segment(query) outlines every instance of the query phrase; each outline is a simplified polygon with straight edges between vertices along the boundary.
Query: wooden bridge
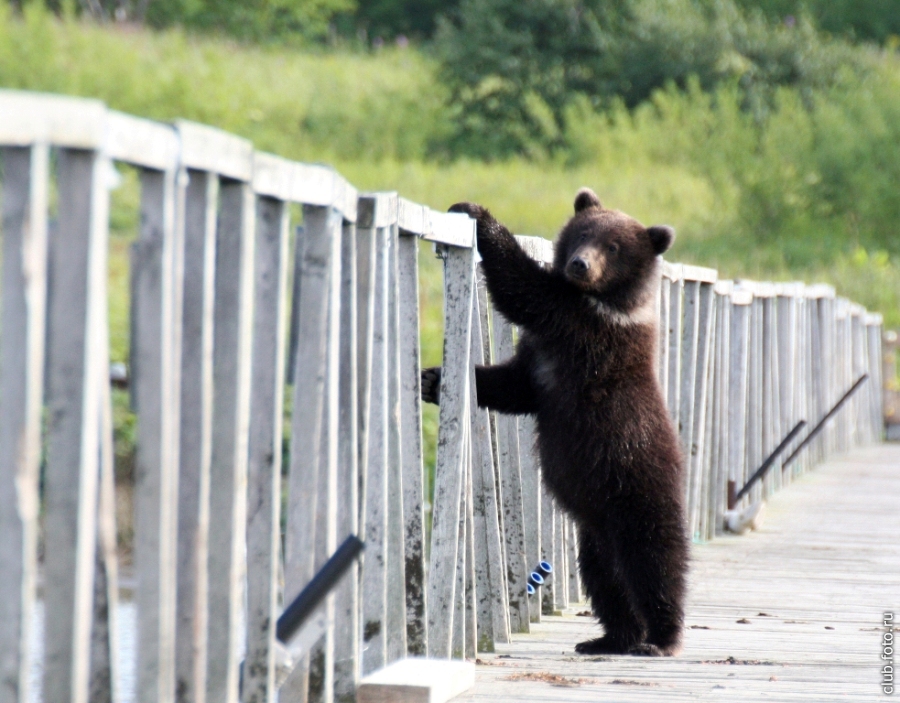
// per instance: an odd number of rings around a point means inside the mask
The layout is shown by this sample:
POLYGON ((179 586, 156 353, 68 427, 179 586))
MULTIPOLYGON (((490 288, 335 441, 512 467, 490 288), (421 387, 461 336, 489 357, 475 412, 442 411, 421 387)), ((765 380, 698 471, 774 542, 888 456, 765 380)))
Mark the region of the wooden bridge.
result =
MULTIPOLYGON (((140 223, 132 253, 130 391, 137 422, 135 551, 137 630, 135 701, 352 701, 361 676, 408 656, 473 659, 494 650, 522 651, 576 638, 577 620, 552 618, 580 600, 573 526, 541 488, 531 418, 492 417, 475 404, 473 364, 504 360, 512 351, 515 332, 491 307, 478 270, 473 221, 463 215, 442 214, 391 193, 360 194, 335 171, 258 152, 243 139, 194 123, 160 124, 112 111, 94 101, 0 90, 0 140, 3 256, 0 345, 0 703, 115 701, 130 697, 116 686, 120 654, 106 276, 111 177, 118 162, 140 173, 140 223), (437 450, 432 486, 423 465, 419 354, 418 243, 432 245, 444 264, 444 357, 437 450), (366 541, 363 563, 341 582, 318 616, 323 632, 277 691, 275 624, 280 615, 349 533, 366 541), (45 607, 41 690, 29 691, 32 626, 39 597, 45 607), (552 563, 554 574, 538 595, 528 598, 528 574, 541 559, 552 563)), ((751 550, 763 570, 779 569, 777 539, 769 555, 752 551, 768 537, 722 538, 725 511, 749 506, 800 480, 784 499, 803 494, 811 468, 882 438, 881 319, 820 285, 723 281, 714 270, 663 262, 660 286, 659 376, 689 460, 685 489, 690 532, 698 544, 692 619, 725 602, 752 621, 731 633, 767 631, 752 610, 784 614, 769 600, 757 605, 765 580, 750 588, 736 575, 705 570, 751 550), (735 491, 800 419, 814 425, 864 373, 870 379, 789 465, 776 460, 766 478, 735 504, 735 491)), ((662 673, 688 665, 708 632, 691 630, 685 660, 615 664, 662 673)), ((475 693, 509 685, 496 658, 475 693)), ((525 236, 520 243, 537 261, 550 262, 550 243, 525 236)), ((814 534, 785 516, 785 541, 814 534)), ((549 674, 572 678, 578 665, 556 658, 549 674)), ((828 526, 850 519, 836 506, 828 526)), ((806 559, 792 572, 802 583, 806 559)))

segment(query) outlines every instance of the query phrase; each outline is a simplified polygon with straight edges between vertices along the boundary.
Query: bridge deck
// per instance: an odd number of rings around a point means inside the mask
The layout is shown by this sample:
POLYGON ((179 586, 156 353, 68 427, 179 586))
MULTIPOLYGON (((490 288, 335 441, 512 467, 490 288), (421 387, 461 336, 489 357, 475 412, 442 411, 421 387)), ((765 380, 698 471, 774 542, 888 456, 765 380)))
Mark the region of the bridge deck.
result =
POLYGON ((694 546, 684 654, 674 660, 627 657, 579 657, 573 653, 573 644, 601 633, 591 619, 573 614, 549 618, 492 655, 482 655, 475 687, 457 701, 657 701, 720 700, 724 701, 871 700, 881 696, 882 616, 888 610, 900 618, 900 444, 888 444, 857 451, 816 469, 770 500, 765 523, 758 532, 694 546))

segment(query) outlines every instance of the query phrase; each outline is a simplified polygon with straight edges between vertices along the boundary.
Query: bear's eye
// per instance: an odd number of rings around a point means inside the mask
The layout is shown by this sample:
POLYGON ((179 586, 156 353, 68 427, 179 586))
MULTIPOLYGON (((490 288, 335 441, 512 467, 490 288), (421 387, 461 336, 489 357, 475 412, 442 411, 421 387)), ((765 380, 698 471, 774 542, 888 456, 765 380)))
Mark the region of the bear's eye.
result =
POLYGON ((613 243, 610 243, 607 248, 609 252, 609 253, 614 254, 618 252, 619 248, 617 244, 613 243))
POLYGON ((587 240, 587 235, 586 233, 582 233, 579 237, 578 241, 581 243, 587 240))

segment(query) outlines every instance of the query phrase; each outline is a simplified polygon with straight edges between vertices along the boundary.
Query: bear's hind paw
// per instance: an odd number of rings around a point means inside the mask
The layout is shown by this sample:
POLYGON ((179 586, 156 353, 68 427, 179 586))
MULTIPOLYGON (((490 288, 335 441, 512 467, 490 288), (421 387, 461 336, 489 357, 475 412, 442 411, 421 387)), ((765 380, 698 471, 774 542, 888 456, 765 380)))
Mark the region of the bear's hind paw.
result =
POLYGON ((624 654, 629 651, 629 647, 613 640, 607 636, 596 638, 578 643, 575 647, 576 653, 585 655, 608 654, 624 654))
POLYGON ((645 642, 631 647, 627 653, 639 656, 662 657, 667 656, 677 656, 681 651, 681 646, 678 644, 662 647, 645 642))

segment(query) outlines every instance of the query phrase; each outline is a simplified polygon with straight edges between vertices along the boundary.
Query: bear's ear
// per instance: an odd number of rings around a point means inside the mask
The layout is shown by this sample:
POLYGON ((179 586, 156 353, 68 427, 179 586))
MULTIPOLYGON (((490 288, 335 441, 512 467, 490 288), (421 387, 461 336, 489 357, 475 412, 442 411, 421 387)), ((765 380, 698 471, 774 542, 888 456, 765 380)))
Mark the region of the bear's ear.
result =
POLYGON ((586 209, 594 207, 597 208, 602 208, 601 202, 598 196, 589 188, 584 187, 580 189, 576 195, 574 206, 575 213, 578 213, 586 209))
POLYGON ((650 239, 652 247, 657 255, 662 254, 670 248, 675 238, 675 231, 671 226, 665 225, 656 225, 648 228, 646 231, 650 239))

